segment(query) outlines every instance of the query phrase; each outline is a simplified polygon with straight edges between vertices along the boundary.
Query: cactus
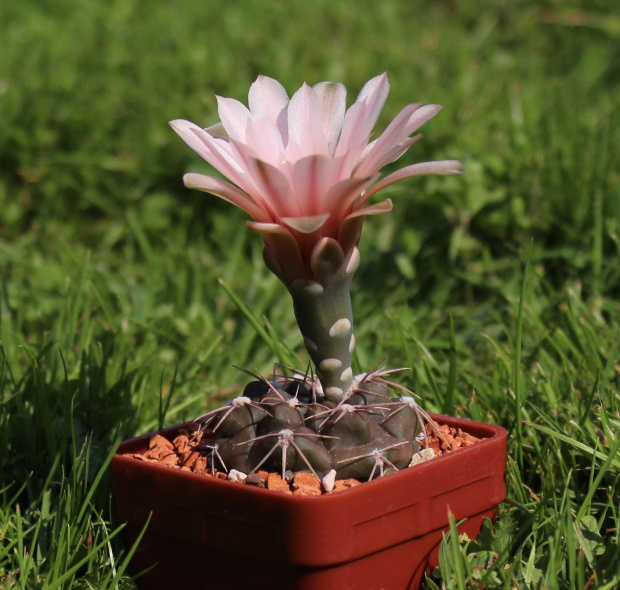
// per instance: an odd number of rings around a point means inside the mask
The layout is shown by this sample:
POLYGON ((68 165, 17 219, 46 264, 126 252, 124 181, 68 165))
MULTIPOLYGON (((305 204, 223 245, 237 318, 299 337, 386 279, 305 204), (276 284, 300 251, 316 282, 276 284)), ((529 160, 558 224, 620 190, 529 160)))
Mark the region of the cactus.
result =
POLYGON ((418 440, 426 415, 410 396, 390 397, 385 371, 354 377, 347 399, 337 403, 322 395, 320 383, 315 377, 304 376, 275 378, 270 381, 263 378, 249 383, 241 396, 197 419, 202 434, 201 445, 214 451, 210 454, 210 467, 226 471, 233 469, 249 474, 261 469, 279 471, 284 479, 288 472, 308 471, 323 479, 333 469, 339 479, 352 478, 367 480, 407 467, 418 448, 418 440))
POLYGON ((408 104, 378 138, 370 143, 370 135, 390 89, 385 73, 368 81, 351 107, 346 110, 346 88, 340 83, 321 82, 312 87, 304 84, 290 99, 280 82, 260 75, 249 91, 249 109, 234 99, 217 97, 221 122, 205 129, 185 120, 172 120, 171 125, 184 141, 231 182, 200 174, 185 174, 185 186, 214 194, 239 207, 253 218, 246 225, 264 238, 264 259, 269 269, 283 282, 292 298, 295 316, 317 376, 260 379, 248 384, 242 395, 199 419, 213 467, 249 472, 262 468, 290 471, 308 470, 321 477, 335 469, 338 476, 370 479, 407 466, 418 447, 416 438, 421 431, 424 413, 411 397, 391 398, 385 371, 353 376, 352 361, 355 345, 350 289, 352 279, 361 259, 357 246, 365 217, 390 212, 391 200, 368 206, 369 199, 383 188, 404 179, 427 174, 455 175, 464 172, 460 161, 450 160, 413 164, 380 179, 381 168, 400 157, 420 136, 410 137, 417 129, 441 110, 441 105, 408 104))

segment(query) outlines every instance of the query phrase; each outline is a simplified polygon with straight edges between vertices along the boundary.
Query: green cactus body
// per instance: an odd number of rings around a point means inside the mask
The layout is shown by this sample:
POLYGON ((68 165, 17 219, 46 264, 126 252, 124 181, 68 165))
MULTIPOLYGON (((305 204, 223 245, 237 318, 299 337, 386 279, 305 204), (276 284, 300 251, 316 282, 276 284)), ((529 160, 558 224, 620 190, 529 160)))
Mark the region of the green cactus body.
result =
POLYGON ((265 260, 269 268, 282 280, 292 297, 295 315, 307 350, 315 366, 322 395, 327 399, 338 402, 345 398, 353 381, 352 356, 355 344, 350 288, 352 278, 359 265, 359 249, 352 247, 346 259, 341 245, 332 238, 324 237, 318 241, 313 249, 306 268, 300 270, 300 274, 289 276, 276 261, 269 247, 265 248, 265 260))
POLYGON ((223 468, 227 471, 234 469, 244 473, 249 473, 253 467, 250 456, 252 448, 253 442, 256 436, 256 432, 253 424, 240 429, 233 437, 216 439, 209 442, 211 446, 217 445, 218 455, 218 462, 210 467, 217 468, 223 468), (217 463, 221 463, 221 466, 217 463))
POLYGON ((298 281, 293 284, 290 291, 293 298, 295 314, 307 349, 314 364, 321 383, 323 392, 327 399, 339 401, 350 387, 353 376, 351 365, 352 359, 353 326, 350 293, 350 276, 327 282, 324 286, 312 281, 298 281))
POLYGON ((281 402, 273 405, 269 404, 269 411, 271 415, 266 415, 261 421, 257 429, 257 435, 263 435, 273 433, 285 429, 294 429, 304 425, 304 417, 299 409, 290 405, 286 402, 281 402))
POLYGON ((414 441, 399 441, 384 433, 377 433, 377 438, 371 442, 353 447, 342 447, 333 451, 332 455, 337 470, 338 478, 353 478, 361 480, 372 479, 381 475, 388 471, 394 471, 404 468, 410 463, 413 453, 414 441))
POLYGON ((299 427, 294 429, 284 429, 265 435, 255 442, 248 457, 255 471, 258 467, 263 469, 281 471, 284 478, 286 471, 296 472, 305 471, 312 471, 319 477, 324 477, 332 467, 332 457, 320 440, 317 434, 307 427, 299 427))
POLYGON ((372 429, 373 422, 369 415, 365 413, 356 413, 357 407, 346 404, 334 412, 321 428, 321 432, 327 436, 325 444, 330 451, 344 446, 345 447, 355 444, 361 444, 372 441, 373 434, 372 429))
MULTIPOLYGON (((306 426, 310 427, 315 433, 320 434, 322 426, 328 417, 325 413, 330 409, 326 404, 312 403, 306 405, 304 415, 306 426)), ((335 406, 335 403, 330 405, 335 406)))
POLYGON ((267 416, 265 411, 260 411, 247 404, 243 404, 235 408, 226 416, 217 422, 215 428, 221 437, 232 437, 240 431, 247 427, 256 425, 261 423, 262 419, 267 416))
POLYGON ((235 469, 247 474, 259 469, 274 470, 282 473, 303 471, 312 472, 322 479, 333 468, 339 478, 371 479, 407 466, 418 449, 417 436, 421 433, 422 425, 411 398, 390 398, 386 384, 371 378, 352 378, 353 389, 346 403, 337 403, 320 397, 309 403, 301 402, 286 392, 283 388, 299 392, 308 392, 307 383, 302 383, 303 387, 295 387, 295 379, 282 378, 278 383, 256 382, 251 386, 252 399, 245 395, 212 412, 204 419, 202 444, 207 448, 217 449, 218 454, 212 453, 213 467, 226 470, 235 469))
POLYGON ((388 394, 387 389, 384 384, 378 382, 374 382, 370 380, 362 380, 357 386, 348 401, 353 405, 378 405, 387 402, 391 399, 388 394))
POLYGON ((400 405, 391 411, 381 424, 382 428, 390 435, 399 440, 412 440, 418 433, 417 428, 417 416, 413 408, 407 405, 400 405))

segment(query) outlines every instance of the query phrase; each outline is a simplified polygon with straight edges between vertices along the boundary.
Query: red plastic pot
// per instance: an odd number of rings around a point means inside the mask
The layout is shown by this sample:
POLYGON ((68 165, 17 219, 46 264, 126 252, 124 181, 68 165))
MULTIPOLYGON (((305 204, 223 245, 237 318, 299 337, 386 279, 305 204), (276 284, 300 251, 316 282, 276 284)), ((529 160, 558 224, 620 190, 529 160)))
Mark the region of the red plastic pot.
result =
MULTIPOLYGON (((312 497, 298 497, 207 477, 125 457, 121 454, 146 452, 150 434, 123 442, 111 463, 114 507, 118 519, 127 523, 127 539, 132 544, 152 512, 151 521, 131 563, 136 573, 158 564, 136 581, 141 589, 276 589, 331 590, 354 589, 418 589, 424 572, 437 565, 438 546, 449 525, 449 512, 456 520, 467 519, 459 529, 473 538, 479 531, 483 518, 496 516, 497 505, 505 498, 506 430, 497 426, 443 416, 434 416, 438 422, 459 428, 484 440, 427 462, 335 494, 312 497)), ((173 437, 182 424, 162 431, 167 438, 173 437)))

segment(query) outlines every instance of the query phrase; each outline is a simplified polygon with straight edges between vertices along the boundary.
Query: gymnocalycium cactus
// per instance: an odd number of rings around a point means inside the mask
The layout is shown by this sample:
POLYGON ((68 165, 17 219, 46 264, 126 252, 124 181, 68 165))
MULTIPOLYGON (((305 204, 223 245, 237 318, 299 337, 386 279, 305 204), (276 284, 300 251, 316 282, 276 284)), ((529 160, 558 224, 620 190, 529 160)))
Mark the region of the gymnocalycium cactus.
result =
POLYGON ((412 397, 391 398, 385 371, 353 376, 352 357, 355 345, 350 290, 352 277, 359 265, 360 254, 357 246, 365 217, 391 211, 391 200, 368 206, 369 199, 384 188, 403 179, 430 174, 456 175, 464 172, 460 161, 450 160, 412 164, 380 179, 380 169, 398 158, 422 136, 411 134, 443 108, 437 105, 412 104, 405 107, 378 138, 369 143, 370 136, 390 89, 385 73, 368 81, 351 107, 346 110, 346 89, 341 83, 321 82, 311 87, 305 84, 290 98, 277 80, 260 75, 249 90, 249 109, 235 99, 217 97, 221 122, 205 129, 182 119, 170 123, 186 143, 230 181, 194 173, 184 175, 185 186, 214 194, 245 210, 252 218, 247 227, 261 234, 265 243, 264 256, 267 266, 284 284, 293 298, 294 312, 316 374, 250 382, 243 394, 202 418, 217 466, 247 473, 263 468, 313 472, 322 477, 333 469, 339 476, 367 479, 408 465, 415 450, 423 413, 412 397))

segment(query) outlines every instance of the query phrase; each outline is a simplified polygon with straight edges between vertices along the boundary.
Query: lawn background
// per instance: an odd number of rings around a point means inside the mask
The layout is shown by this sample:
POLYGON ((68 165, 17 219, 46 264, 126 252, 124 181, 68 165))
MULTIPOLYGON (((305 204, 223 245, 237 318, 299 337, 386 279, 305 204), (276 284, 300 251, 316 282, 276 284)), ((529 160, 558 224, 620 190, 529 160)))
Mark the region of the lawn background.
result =
POLYGON ((232 364, 268 373, 276 360, 305 366, 307 360, 286 291, 262 264, 260 238, 244 229, 245 215, 213 197, 183 188, 182 173, 210 171, 167 126, 168 119, 186 118, 205 126, 217 121, 215 94, 246 100, 248 87, 259 73, 275 77, 292 93, 305 81, 338 80, 347 84, 351 102, 366 80, 387 70, 393 88, 377 128, 382 129, 406 104, 419 101, 447 107, 423 129, 425 136, 397 165, 433 159, 460 158, 468 171, 462 177, 413 179, 383 192, 396 206, 391 216, 368 219, 361 242, 362 264, 354 282, 357 370, 368 370, 385 357, 387 366, 409 366, 399 381, 419 394, 426 409, 499 423, 510 430, 508 476, 509 498, 494 529, 489 526, 476 544, 450 535, 443 544, 441 569, 427 587, 467 588, 482 576, 485 588, 616 588, 620 583, 620 436, 620 236, 620 15, 611 1, 301 1, 23 0, 0 4, 0 514, 0 588, 132 588, 118 525, 111 521, 105 461, 108 447, 123 438, 190 418, 239 393, 246 379, 232 364), (261 331, 233 301, 237 296, 251 311, 261 331))

